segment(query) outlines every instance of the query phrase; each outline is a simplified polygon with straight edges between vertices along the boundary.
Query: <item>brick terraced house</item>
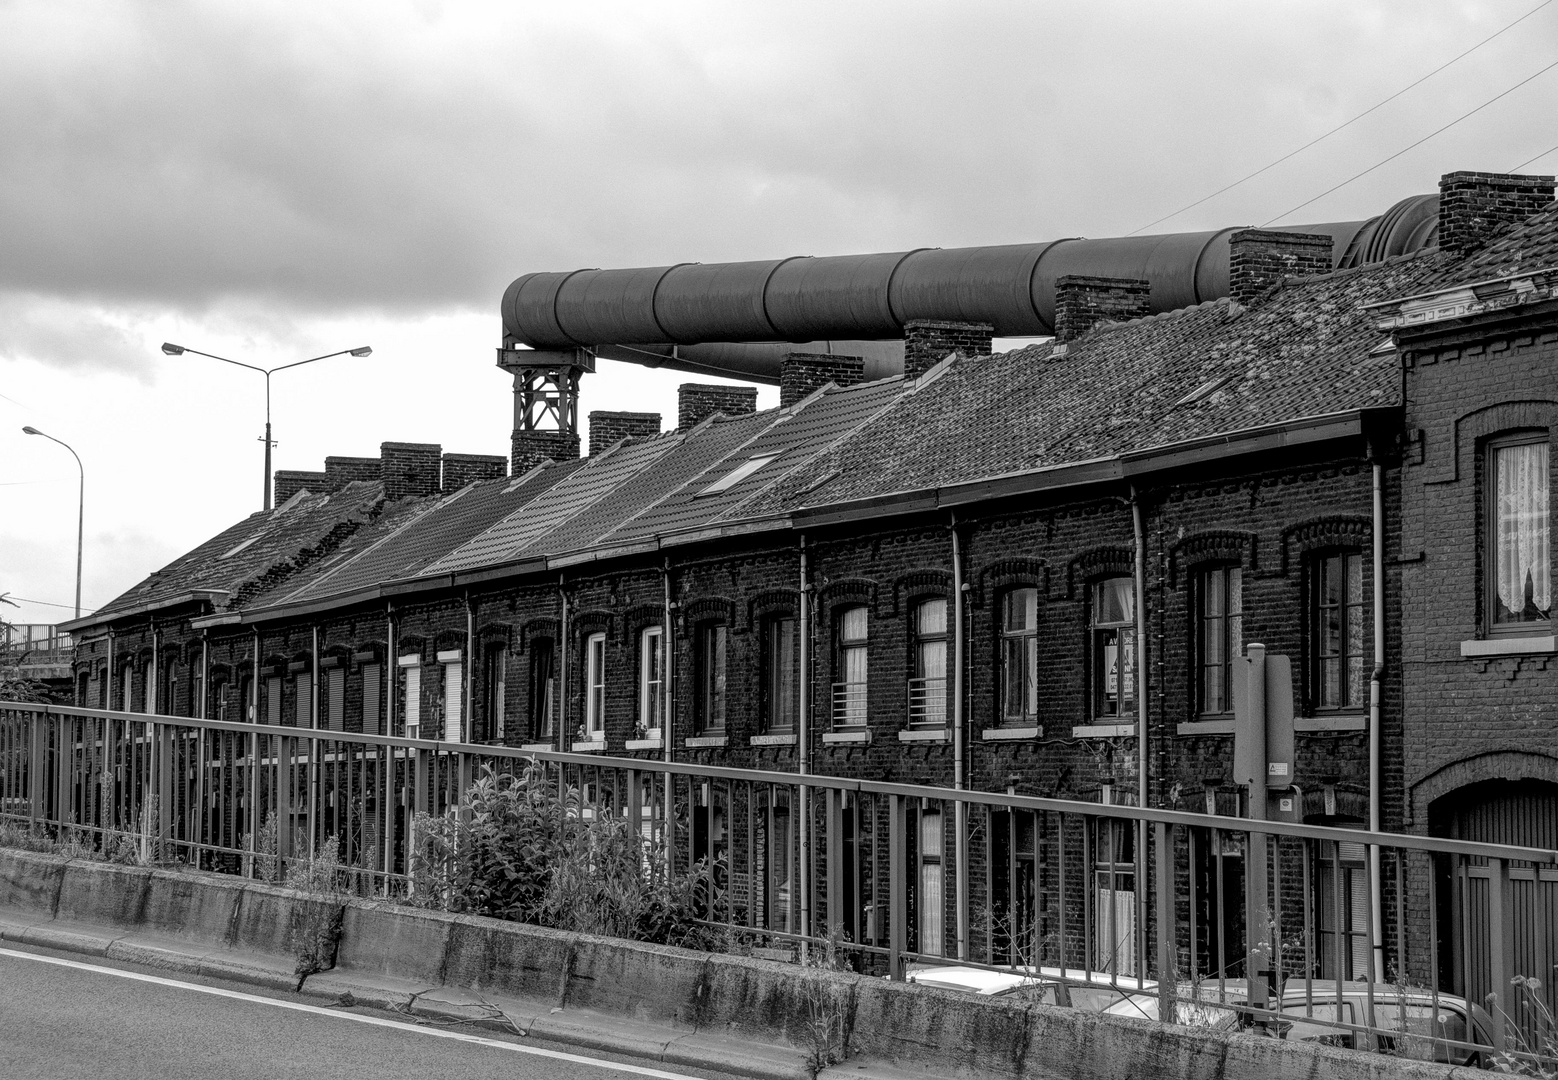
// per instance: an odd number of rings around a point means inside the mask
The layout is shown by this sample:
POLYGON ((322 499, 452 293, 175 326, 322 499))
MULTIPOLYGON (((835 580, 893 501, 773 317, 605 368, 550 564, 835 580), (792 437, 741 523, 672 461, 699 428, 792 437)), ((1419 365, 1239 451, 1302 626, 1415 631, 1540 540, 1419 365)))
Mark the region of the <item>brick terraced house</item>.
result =
MULTIPOLYGON (((575 460, 549 460, 507 476, 409 444, 385 444, 383 460, 287 477, 291 494, 273 512, 252 514, 71 628, 81 705, 735 766, 1234 813, 1230 660, 1252 641, 1294 660, 1298 818, 1558 848, 1558 652, 1551 620, 1551 438, 1558 429, 1558 222, 1550 178, 1458 173, 1441 185, 1437 247, 1332 272, 1329 237, 1248 230, 1233 236, 1229 297, 1143 318, 1143 282, 1080 277, 1060 281, 1056 342, 990 355, 988 328, 935 324, 960 350, 910 363, 907 375, 864 381, 861 365, 797 352, 786 369, 782 407, 757 413, 751 393, 685 386, 677 431, 634 413, 601 417, 626 436, 575 460)), ((1343 942, 1343 976, 1365 972, 1362 848, 1316 870, 1316 919, 1343 942)), ((1198 969, 1220 944, 1241 954, 1237 853, 1203 853, 1198 969)), ((1037 858, 1038 841, 1015 828, 997 831, 989 866, 971 867, 975 903, 1008 904, 1025 876, 998 871, 1037 858)), ((1554 882, 1537 879, 1514 945, 1552 968, 1554 882)), ((1468 900, 1409 912, 1454 934, 1487 933, 1468 900)), ((1128 833, 1097 857, 1114 888, 1132 889, 1128 833)), ((871 896, 840 916, 856 941, 872 936, 871 896)), ((1487 973, 1453 972, 1453 986, 1475 995, 1487 973)), ((939 932, 922 927, 916 949, 942 952, 939 932)))

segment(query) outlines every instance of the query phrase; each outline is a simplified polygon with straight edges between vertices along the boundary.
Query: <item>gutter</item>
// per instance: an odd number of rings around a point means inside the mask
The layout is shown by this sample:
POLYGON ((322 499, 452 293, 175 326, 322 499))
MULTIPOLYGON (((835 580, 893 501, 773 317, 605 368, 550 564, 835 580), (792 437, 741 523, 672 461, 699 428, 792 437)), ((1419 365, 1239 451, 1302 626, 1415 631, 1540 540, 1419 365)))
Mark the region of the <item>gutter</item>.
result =
POLYGON ((74 634, 92 627, 109 624, 117 620, 150 613, 190 603, 206 602, 214 604, 231 597, 231 591, 195 589, 164 599, 130 607, 98 612, 92 615, 57 624, 58 628, 74 634))

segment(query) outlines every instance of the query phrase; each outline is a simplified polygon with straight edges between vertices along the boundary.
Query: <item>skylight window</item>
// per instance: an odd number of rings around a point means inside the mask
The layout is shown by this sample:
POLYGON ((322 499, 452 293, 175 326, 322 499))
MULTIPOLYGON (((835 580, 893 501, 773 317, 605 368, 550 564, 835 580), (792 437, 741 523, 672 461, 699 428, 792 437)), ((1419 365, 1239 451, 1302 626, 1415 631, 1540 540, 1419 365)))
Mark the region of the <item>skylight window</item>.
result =
POLYGON ((718 494, 726 491, 748 477, 779 456, 776 452, 751 457, 720 479, 701 491, 699 496, 718 494))
POLYGON ((260 531, 249 537, 219 556, 219 559, 226 559, 234 556, 245 549, 265 535, 265 531, 260 531))
POLYGON ((1227 373, 1215 377, 1203 383, 1177 401, 1173 407, 1180 407, 1196 403, 1208 397, 1233 379, 1234 373, 1227 373))

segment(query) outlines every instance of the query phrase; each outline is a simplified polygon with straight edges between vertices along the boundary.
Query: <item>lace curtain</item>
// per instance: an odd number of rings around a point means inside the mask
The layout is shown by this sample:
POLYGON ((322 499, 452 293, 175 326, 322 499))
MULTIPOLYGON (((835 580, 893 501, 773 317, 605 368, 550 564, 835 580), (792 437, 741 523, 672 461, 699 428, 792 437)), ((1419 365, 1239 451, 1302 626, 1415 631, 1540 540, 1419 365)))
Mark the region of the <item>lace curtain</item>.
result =
POLYGON ((1496 452, 1496 588, 1498 600, 1497 622, 1523 622, 1549 619, 1551 603, 1548 456, 1547 442, 1500 447, 1496 452))

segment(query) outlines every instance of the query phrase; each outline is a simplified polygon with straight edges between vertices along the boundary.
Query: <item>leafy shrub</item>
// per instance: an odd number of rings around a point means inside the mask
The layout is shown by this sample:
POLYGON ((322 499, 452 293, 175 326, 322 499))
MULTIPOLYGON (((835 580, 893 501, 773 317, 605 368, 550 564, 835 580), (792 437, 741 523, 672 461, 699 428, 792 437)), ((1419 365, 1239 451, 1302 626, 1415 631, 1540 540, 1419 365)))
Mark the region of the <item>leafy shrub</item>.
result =
POLYGON ((715 940, 715 930, 699 921, 701 912, 717 918, 724 902, 712 867, 702 859, 681 876, 667 872, 664 842, 643 838, 632 822, 583 803, 575 787, 560 788, 557 771, 534 759, 518 774, 499 774, 489 767, 470 785, 462 802, 439 817, 418 814, 414 827, 412 902, 451 911, 479 914, 566 930, 705 949, 715 940))

